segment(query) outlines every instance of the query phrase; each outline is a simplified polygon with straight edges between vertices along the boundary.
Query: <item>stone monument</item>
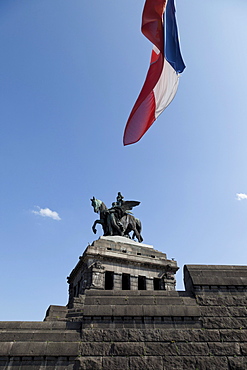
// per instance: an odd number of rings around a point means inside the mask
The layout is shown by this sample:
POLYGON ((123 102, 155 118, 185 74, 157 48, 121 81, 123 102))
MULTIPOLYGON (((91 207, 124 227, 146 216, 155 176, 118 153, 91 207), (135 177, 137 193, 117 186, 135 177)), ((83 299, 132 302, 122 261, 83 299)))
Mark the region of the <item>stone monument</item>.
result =
POLYGON ((184 266, 184 275, 185 291, 175 291, 175 274, 178 269, 176 261, 168 259, 165 253, 160 252, 152 246, 141 243, 141 226, 136 232, 134 228, 126 227, 128 217, 132 215, 128 212, 140 202, 125 203, 122 194, 118 193, 117 200, 110 209, 102 208, 102 202, 94 198, 90 199, 95 210, 99 206, 100 219, 93 225, 93 229, 98 223, 102 225, 104 235, 87 247, 68 277, 69 291, 68 305, 62 306, 51 305, 48 309, 43 322, 0 322, 0 370, 111 370, 118 369, 141 370, 145 369, 162 370, 245 370, 247 366, 247 266, 224 266, 190 265, 184 266), (139 241, 131 239, 131 235, 139 241))

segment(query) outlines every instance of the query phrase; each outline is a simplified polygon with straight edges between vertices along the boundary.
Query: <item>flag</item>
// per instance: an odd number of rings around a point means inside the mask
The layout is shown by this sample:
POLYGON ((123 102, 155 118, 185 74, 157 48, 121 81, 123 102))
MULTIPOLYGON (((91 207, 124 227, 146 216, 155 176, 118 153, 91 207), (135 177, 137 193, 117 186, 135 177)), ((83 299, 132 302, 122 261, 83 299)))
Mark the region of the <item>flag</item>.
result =
POLYGON ((123 139, 124 145, 132 144, 140 140, 140 139, 158 117, 170 103, 173 99, 177 90, 179 78, 179 73, 182 73, 185 67, 180 50, 178 32, 176 21, 174 0, 146 0, 143 11, 142 18, 142 33, 153 43, 150 65, 144 84, 141 91, 131 112, 126 125, 123 139))

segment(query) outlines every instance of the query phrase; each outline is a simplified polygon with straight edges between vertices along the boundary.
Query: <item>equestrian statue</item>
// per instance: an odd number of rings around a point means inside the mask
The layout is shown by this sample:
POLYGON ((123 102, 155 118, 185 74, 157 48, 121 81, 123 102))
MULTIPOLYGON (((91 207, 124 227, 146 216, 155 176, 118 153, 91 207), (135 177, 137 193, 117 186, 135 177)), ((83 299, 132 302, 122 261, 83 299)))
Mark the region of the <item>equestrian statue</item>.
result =
POLYGON ((93 197, 91 200, 92 207, 94 208, 94 212, 99 214, 100 218, 93 223, 92 229, 95 234, 97 233, 96 226, 97 224, 101 224, 105 236, 109 236, 116 235, 124 236, 130 238, 129 233, 133 231, 132 238, 133 239, 136 237, 139 242, 143 241, 141 234, 141 224, 140 220, 134 217, 130 212, 132 208, 139 205, 141 203, 138 201, 125 201, 120 191, 118 194, 115 202, 112 203, 112 207, 108 209, 104 203, 100 200, 93 197))

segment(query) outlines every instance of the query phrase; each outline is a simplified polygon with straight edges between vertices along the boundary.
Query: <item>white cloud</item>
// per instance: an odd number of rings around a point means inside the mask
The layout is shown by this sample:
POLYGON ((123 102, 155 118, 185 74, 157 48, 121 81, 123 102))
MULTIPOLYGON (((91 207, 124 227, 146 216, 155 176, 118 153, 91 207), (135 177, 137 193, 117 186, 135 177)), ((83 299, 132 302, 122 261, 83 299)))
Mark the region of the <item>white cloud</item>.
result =
POLYGON ((58 221, 61 220, 61 219, 56 211, 53 211, 48 208, 45 208, 43 209, 37 206, 38 210, 38 211, 33 210, 32 213, 37 214, 35 215, 39 215, 43 217, 48 217, 58 221))
POLYGON ((247 199, 247 194, 243 193, 237 193, 236 196, 237 196, 237 200, 242 200, 247 199))

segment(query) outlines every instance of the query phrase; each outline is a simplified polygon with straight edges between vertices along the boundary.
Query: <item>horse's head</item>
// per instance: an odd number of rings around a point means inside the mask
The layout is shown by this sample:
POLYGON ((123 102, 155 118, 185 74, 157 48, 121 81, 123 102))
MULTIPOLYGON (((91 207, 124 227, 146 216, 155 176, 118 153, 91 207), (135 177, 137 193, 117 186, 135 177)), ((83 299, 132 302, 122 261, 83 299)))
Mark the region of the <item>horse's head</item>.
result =
POLYGON ((101 200, 97 199, 94 196, 91 200, 90 198, 91 202, 91 204, 94 209, 95 214, 96 213, 99 213, 100 211, 101 206, 103 202, 101 200))

